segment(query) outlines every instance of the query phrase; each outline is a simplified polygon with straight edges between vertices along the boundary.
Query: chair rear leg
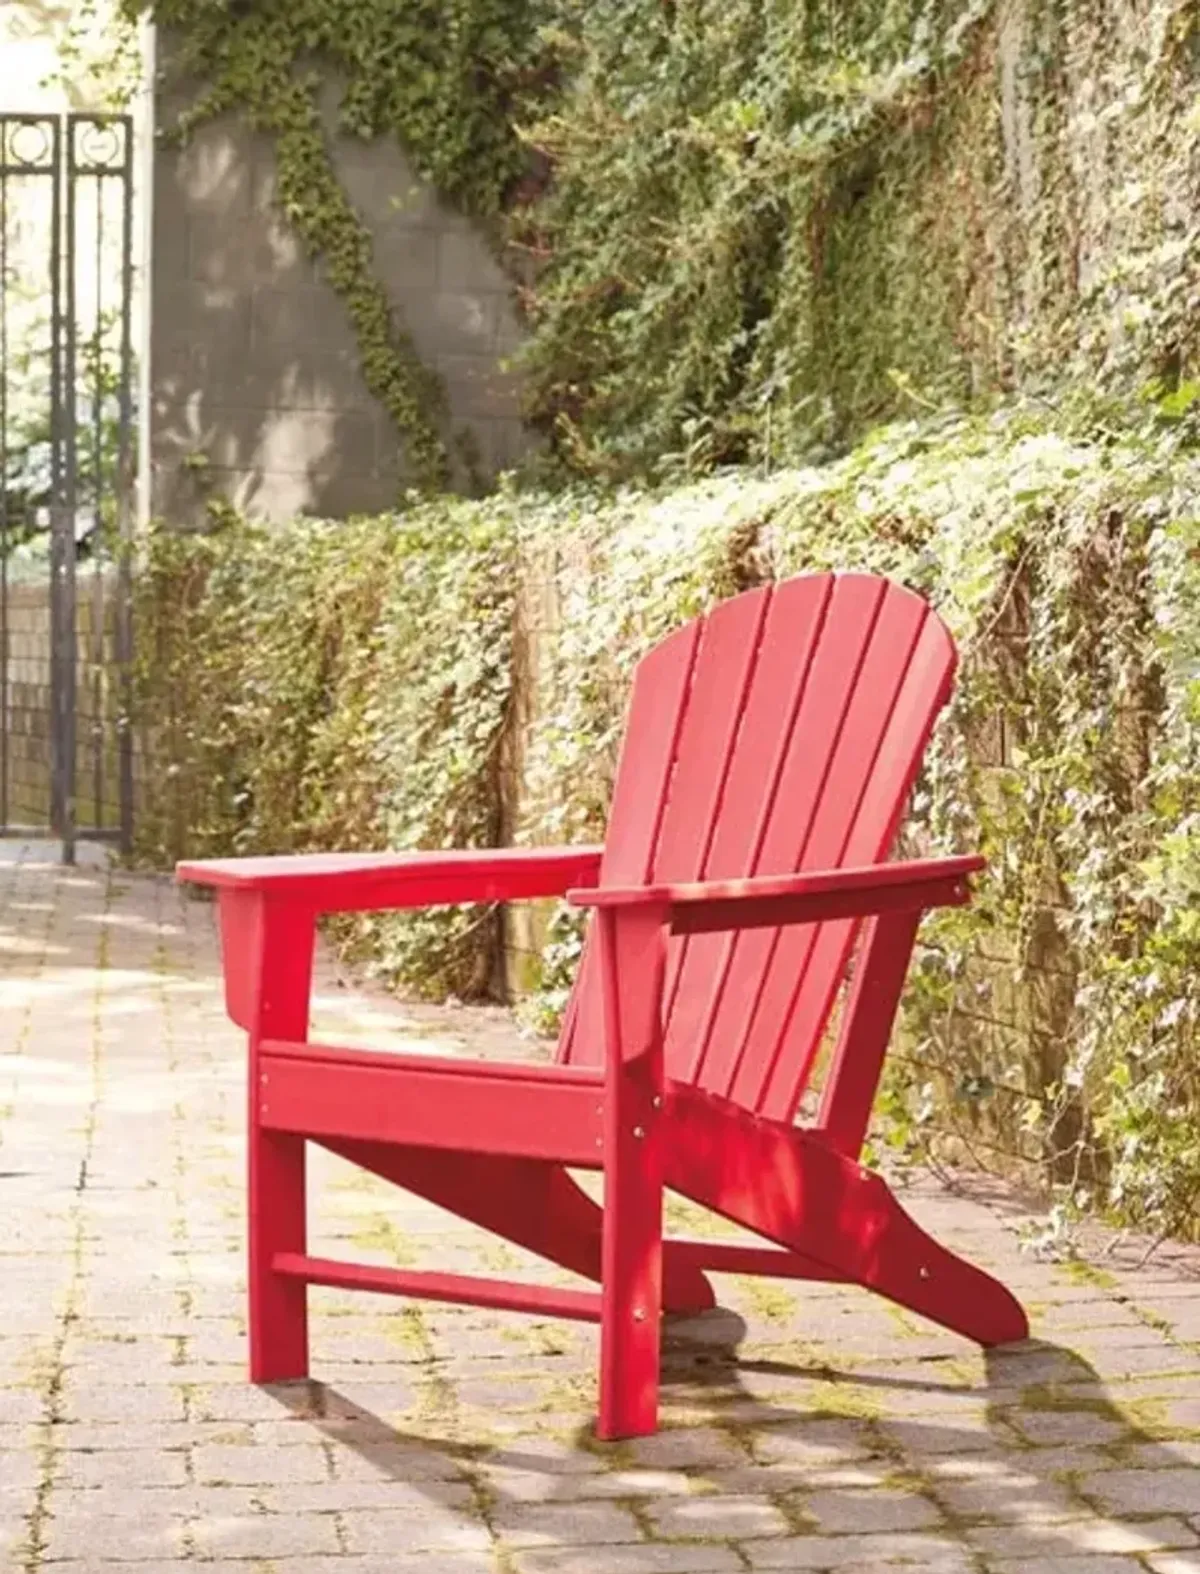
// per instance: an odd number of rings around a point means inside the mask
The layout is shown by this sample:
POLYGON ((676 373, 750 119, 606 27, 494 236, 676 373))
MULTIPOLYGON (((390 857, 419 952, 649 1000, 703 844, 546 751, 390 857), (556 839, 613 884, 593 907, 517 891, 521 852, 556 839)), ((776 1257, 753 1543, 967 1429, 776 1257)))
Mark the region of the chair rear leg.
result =
POLYGON ((788 1250, 833 1270, 832 1276, 860 1284, 984 1346, 1023 1340, 1028 1334, 1027 1318, 1017 1299, 1000 1282, 935 1241, 904 1209, 882 1178, 833 1149, 821 1136, 759 1119, 742 1110, 683 1094, 666 1144, 668 1185, 788 1250))
POLYGON ((249 1172, 248 1271, 250 1378, 255 1384, 305 1379, 309 1370, 307 1291, 305 1281, 273 1273, 272 1264, 276 1253, 306 1251, 305 1139, 260 1129, 255 1122, 250 1133, 249 1172))

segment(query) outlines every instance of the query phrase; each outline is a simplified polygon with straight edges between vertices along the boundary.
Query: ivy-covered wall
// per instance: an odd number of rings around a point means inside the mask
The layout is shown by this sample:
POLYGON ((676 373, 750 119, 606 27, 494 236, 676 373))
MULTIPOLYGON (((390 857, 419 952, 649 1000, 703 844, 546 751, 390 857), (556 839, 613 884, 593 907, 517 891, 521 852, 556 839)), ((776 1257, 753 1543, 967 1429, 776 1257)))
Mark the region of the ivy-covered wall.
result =
MULTIPOLYGON (((283 521, 300 512, 333 515, 389 508, 407 487, 449 484, 468 491, 518 462, 526 446, 515 376, 504 368, 520 337, 510 287, 483 234, 420 179, 396 142, 339 134, 336 124, 339 93, 331 82, 313 94, 334 183, 327 193, 311 181, 312 226, 331 222, 320 204, 345 218, 347 230, 328 254, 311 255, 305 227, 287 216, 289 171, 279 163, 279 138, 227 115, 202 124, 182 147, 165 135, 155 154, 151 291, 151 511, 178 524, 202 521, 209 501, 223 499, 259 516, 283 521)), ((198 86, 179 75, 169 32, 158 39, 163 78, 156 101, 160 127, 169 132, 198 86)))
MULTIPOLYGON (((609 0, 583 7, 570 0, 467 0, 398 9, 387 0, 124 0, 157 20, 176 85, 161 98, 163 126, 216 144, 255 207, 279 216, 270 234, 222 217, 215 257, 183 268, 205 306, 180 336, 214 328, 237 353, 275 344, 271 327, 245 323, 246 276, 265 286, 272 266, 296 319, 306 320, 328 285, 344 314, 365 386, 388 427, 364 447, 362 423, 346 423, 347 470, 365 470, 389 444, 417 485, 436 487, 465 473, 450 415, 471 413, 457 391, 458 356, 482 356, 505 299, 519 303, 529 332, 521 355, 526 416, 566 472, 607 480, 735 462, 779 464, 840 453, 877 421, 1032 394, 1057 409, 1079 388, 1122 402, 1152 385, 1168 394, 1196 374, 1200 312, 1200 29, 1194 0, 713 0, 609 0), (415 282, 434 255, 404 212, 410 171, 462 221, 457 260, 426 287, 415 282), (482 314, 461 299, 481 287, 453 282, 472 233, 489 238, 482 314), (315 257, 321 285, 287 293, 293 254, 315 257)), ((190 403, 176 398, 174 450, 185 457, 206 378, 191 370, 190 403)), ((303 382, 281 378, 267 359, 277 406, 309 397, 303 382)), ((182 236, 168 194, 160 229, 165 259, 182 236)), ((512 316, 504 316, 503 350, 516 346, 512 316)), ((319 338, 333 313, 321 307, 311 324, 319 338)))

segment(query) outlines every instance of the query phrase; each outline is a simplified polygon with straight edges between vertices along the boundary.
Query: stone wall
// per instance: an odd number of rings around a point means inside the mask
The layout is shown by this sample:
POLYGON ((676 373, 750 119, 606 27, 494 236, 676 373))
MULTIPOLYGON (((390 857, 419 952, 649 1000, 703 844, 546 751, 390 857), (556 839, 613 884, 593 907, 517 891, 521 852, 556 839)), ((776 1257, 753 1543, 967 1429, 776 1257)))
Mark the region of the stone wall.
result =
MULTIPOLYGON (((356 342, 343 306, 275 204, 276 176, 272 140, 228 119, 207 125, 182 149, 159 147, 154 158, 150 371, 150 508, 154 515, 186 525, 201 518, 206 498, 219 496, 262 518, 283 519, 300 512, 335 516, 391 507, 405 480, 400 436, 361 378, 356 342)), ((485 476, 513 465, 524 445, 516 381, 500 364, 517 347, 519 332, 507 281, 481 234, 416 180, 397 144, 336 135, 337 93, 331 85, 323 103, 340 180, 373 235, 376 271, 420 355, 444 380, 455 425, 472 433, 485 476)), ((192 93, 163 88, 155 106, 159 127, 169 126, 192 93)))

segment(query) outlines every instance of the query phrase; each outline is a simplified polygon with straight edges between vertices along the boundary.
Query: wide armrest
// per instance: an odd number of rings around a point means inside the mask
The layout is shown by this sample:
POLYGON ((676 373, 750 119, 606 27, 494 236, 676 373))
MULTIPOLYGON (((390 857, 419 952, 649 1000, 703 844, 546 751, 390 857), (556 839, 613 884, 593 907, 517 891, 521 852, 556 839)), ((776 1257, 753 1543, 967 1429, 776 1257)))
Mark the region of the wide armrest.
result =
POLYGON ((585 886, 597 880, 603 849, 594 845, 540 849, 513 848, 427 852, 322 853, 182 862, 176 867, 176 879, 233 892, 268 894, 317 913, 348 912, 515 900, 560 895, 576 883, 585 886))
POLYGON ((986 866, 983 857, 973 855, 949 858, 904 861, 865 867, 806 872, 792 875, 749 877, 741 880, 649 885, 637 887, 598 886, 568 891, 568 899, 575 905, 620 910, 662 908, 673 932, 684 933, 763 927, 965 904, 971 898, 968 877, 986 866))

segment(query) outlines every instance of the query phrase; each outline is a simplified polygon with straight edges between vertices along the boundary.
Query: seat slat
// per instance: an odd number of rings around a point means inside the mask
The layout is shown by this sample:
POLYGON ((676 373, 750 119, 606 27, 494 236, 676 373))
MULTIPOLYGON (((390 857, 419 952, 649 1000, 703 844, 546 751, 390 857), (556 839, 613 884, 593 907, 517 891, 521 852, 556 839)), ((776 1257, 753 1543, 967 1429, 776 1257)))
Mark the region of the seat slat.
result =
POLYGON ((310 1136, 545 1158, 582 1167, 599 1167, 602 1161, 603 1091, 592 1078, 561 1077, 550 1081, 538 1067, 528 1075, 493 1075, 487 1063, 475 1065, 473 1074, 465 1073, 461 1062, 392 1057, 348 1054, 317 1057, 289 1053, 289 1045, 265 1043, 260 1050, 261 1080, 256 1092, 263 1127, 310 1136))

